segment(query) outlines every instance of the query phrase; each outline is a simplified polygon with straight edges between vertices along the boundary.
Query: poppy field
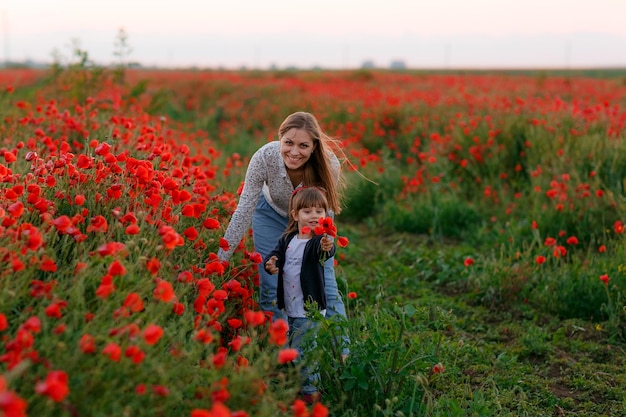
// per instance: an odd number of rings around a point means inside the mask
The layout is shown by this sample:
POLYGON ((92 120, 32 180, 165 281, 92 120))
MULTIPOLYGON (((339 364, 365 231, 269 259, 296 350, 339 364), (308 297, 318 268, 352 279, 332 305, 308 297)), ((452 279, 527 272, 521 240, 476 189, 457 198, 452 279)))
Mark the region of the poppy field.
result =
POLYGON ((313 71, 234 71, 102 69, 83 61, 49 70, 3 69, 0 79, 0 416, 155 416, 230 417, 618 415, 624 412, 626 321, 624 252, 626 169, 626 77, 577 74, 461 72, 313 71), (314 113, 327 133, 338 140, 344 175, 344 210, 334 221, 344 241, 336 256, 337 277, 349 315, 344 321, 323 319, 313 360, 320 364, 322 400, 311 406, 298 399, 298 366, 292 349, 285 349, 286 323, 268 318, 257 306, 258 262, 249 234, 228 262, 220 262, 216 255, 237 200, 249 158, 260 145, 275 139, 278 126, 287 115, 300 109, 314 113), (342 358, 336 342, 341 336, 350 339, 350 355, 342 358))

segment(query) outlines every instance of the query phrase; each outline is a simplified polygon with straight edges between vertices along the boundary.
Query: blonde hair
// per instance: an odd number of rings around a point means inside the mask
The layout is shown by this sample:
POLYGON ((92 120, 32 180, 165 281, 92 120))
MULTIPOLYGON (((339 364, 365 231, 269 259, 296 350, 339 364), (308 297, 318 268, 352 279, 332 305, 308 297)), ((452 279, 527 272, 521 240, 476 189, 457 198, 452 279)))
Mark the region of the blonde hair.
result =
POLYGON ((298 231, 298 224, 295 220, 293 214, 304 208, 319 207, 324 209, 328 216, 329 206, 326 196, 326 190, 319 187, 308 187, 304 186, 296 189, 291 196, 289 204, 289 221, 286 229, 284 233, 287 234, 298 231))
POLYGON ((326 211, 330 208, 335 214, 341 213, 340 190, 343 184, 340 177, 339 183, 335 183, 331 169, 330 160, 330 156, 333 152, 332 148, 336 141, 325 133, 321 128, 317 120, 312 114, 303 111, 299 111, 288 116, 281 124, 278 130, 279 139, 282 140, 283 136, 292 128, 305 130, 312 138, 314 145, 314 149, 308 161, 304 166, 303 183, 307 187, 318 186, 324 189, 326 193, 327 205, 326 211))

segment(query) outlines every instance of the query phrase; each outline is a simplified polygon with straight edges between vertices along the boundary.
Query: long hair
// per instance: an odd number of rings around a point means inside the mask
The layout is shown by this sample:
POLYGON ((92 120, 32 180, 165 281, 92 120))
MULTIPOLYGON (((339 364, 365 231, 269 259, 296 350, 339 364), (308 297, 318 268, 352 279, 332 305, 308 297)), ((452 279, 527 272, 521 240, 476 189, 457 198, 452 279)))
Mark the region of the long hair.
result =
POLYGON ((281 140, 285 133, 293 128, 305 130, 311 137, 314 143, 314 150, 304 167, 303 182, 304 186, 318 186, 326 190, 326 198, 328 202, 328 207, 336 214, 341 213, 341 195, 340 190, 343 185, 341 174, 339 183, 335 183, 333 177, 329 160, 333 152, 333 146, 336 141, 325 133, 321 128, 316 118, 311 113, 301 111, 289 115, 281 124, 278 131, 278 135, 281 140))
POLYGON ((305 186, 295 189, 291 197, 289 204, 289 219, 287 227, 284 234, 287 234, 298 231, 298 224, 295 220, 293 214, 304 208, 319 207, 324 208, 328 215, 329 206, 325 190, 319 187, 309 187, 305 186))

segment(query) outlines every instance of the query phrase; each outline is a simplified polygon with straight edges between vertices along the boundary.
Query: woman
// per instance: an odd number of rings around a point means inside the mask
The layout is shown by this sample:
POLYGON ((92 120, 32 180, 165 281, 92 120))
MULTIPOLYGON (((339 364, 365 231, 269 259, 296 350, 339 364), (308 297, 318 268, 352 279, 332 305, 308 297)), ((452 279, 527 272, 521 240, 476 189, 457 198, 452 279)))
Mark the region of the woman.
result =
MULTIPOLYGON (((279 140, 267 143, 255 152, 248 165, 243 188, 238 204, 224 236, 230 247, 229 251, 219 250, 218 257, 222 260, 228 260, 251 225, 253 232, 254 249, 264 258, 273 250, 287 226, 289 201, 292 194, 298 186, 319 186, 326 190, 330 213, 340 213, 339 189, 340 183, 340 164, 338 158, 329 148, 329 143, 333 140, 323 132, 314 116, 306 112, 297 112, 288 116, 279 127, 278 134, 279 140)), ((337 315, 346 316, 344 303, 339 293, 334 270, 334 258, 330 257, 324 264, 325 289, 327 301, 326 317, 337 315)), ((265 271, 264 265, 259 264, 260 284, 259 298, 261 309, 273 314, 274 319, 285 318, 282 311, 277 307, 277 280, 265 271)))

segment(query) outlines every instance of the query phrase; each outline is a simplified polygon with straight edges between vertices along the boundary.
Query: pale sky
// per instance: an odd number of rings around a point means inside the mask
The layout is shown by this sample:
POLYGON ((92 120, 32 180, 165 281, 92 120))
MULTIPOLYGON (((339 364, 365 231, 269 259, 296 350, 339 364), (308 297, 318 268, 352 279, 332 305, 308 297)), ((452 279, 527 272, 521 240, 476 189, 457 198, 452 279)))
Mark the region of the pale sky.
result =
POLYGON ((96 62, 104 64, 112 62, 115 39, 120 27, 126 31, 132 51, 130 59, 145 65, 176 67, 190 66, 235 68, 239 67, 260 68, 295 66, 301 67, 354 68, 369 60, 379 67, 388 67, 391 61, 401 60, 410 68, 466 68, 589 67, 626 66, 626 0, 320 0, 304 2, 293 0, 98 0, 0 0, 0 62, 30 60, 51 62, 53 50, 69 58, 73 39, 96 62))

